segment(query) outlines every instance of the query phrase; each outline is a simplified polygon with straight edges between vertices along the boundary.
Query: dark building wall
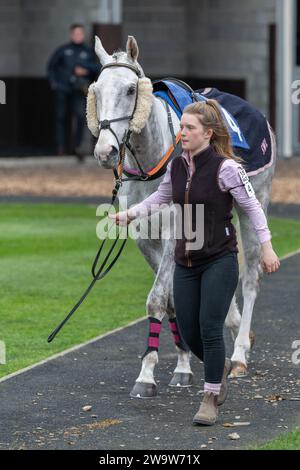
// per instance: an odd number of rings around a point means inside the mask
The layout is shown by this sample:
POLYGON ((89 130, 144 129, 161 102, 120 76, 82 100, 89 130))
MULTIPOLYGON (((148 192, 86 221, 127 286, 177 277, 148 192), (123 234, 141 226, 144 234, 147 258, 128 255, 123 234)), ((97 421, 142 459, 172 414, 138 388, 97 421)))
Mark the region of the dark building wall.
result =
POLYGON ((208 86, 218 80, 237 81, 245 81, 246 98, 268 116, 269 110, 269 25, 276 22, 276 0, 270 0, 208 0, 143 0, 138 2, 134 0, 123 0, 124 35, 133 34, 137 38, 140 48, 140 61, 149 75, 171 75, 198 78, 208 86))
MULTIPOLYGON (((184 78, 195 88, 206 86, 215 86, 245 97, 268 116, 270 107, 269 46, 269 25, 276 22, 276 0, 185 0, 122 0, 123 42, 120 46, 124 49, 128 35, 134 35, 138 41, 140 52, 139 60, 147 75, 153 78, 172 76, 184 78)), ((52 98, 46 79, 46 63, 54 49, 68 40, 68 29, 71 22, 82 22, 86 27, 88 41, 92 44, 92 24, 101 22, 103 18, 101 7, 106 0, 0 0, 0 78, 7 84, 7 104, 0 106, 1 129, 0 142, 2 148, 14 143, 18 146, 27 144, 30 150, 39 140, 35 133, 40 137, 46 149, 53 143, 53 111, 52 98)))

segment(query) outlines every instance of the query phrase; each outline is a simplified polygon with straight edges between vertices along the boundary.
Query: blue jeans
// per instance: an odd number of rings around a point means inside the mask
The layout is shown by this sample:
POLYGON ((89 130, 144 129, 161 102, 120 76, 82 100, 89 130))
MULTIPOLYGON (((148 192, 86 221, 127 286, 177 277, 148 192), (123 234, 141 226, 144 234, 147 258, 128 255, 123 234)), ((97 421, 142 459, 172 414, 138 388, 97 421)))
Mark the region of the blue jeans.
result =
POLYGON ((186 267, 177 263, 175 265, 173 284, 175 309, 179 331, 192 352, 204 363, 205 375, 205 382, 214 383, 221 383, 225 360, 225 347, 223 335, 223 328, 230 304, 237 286, 239 277, 239 266, 236 252, 229 252, 214 260, 198 266, 186 267))

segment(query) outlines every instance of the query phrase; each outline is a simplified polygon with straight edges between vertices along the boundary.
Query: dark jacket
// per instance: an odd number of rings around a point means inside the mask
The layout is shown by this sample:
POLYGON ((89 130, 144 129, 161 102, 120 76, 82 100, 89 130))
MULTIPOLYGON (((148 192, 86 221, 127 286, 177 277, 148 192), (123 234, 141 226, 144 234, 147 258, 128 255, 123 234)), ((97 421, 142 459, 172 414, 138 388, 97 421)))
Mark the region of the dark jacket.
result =
POLYGON ((88 86, 96 77, 100 72, 101 67, 99 63, 97 63, 95 54, 93 50, 84 44, 77 44, 70 42, 56 49, 52 56, 51 56, 47 65, 47 73, 49 82, 52 89, 69 93, 76 89, 86 89, 88 86), (80 66, 89 70, 89 74, 83 77, 79 77, 74 74, 75 66, 80 66))
POLYGON ((215 259, 228 252, 238 252, 235 226, 231 222, 232 216, 233 198, 230 193, 221 189, 218 180, 218 174, 222 163, 226 157, 219 156, 211 145, 194 156, 195 170, 190 179, 188 165, 184 157, 175 157, 171 165, 171 175, 173 202, 181 206, 181 215, 177 220, 177 227, 182 229, 182 238, 176 239, 175 256, 175 261, 179 264, 186 266, 195 266, 215 259), (189 226, 198 235, 191 238, 190 242, 194 242, 203 228, 203 222, 199 231, 199 216, 196 229, 196 204, 204 204, 204 242, 202 248, 187 250, 186 243, 190 237, 188 231, 189 226), (185 209, 183 204, 189 204, 190 210, 187 205, 185 209))

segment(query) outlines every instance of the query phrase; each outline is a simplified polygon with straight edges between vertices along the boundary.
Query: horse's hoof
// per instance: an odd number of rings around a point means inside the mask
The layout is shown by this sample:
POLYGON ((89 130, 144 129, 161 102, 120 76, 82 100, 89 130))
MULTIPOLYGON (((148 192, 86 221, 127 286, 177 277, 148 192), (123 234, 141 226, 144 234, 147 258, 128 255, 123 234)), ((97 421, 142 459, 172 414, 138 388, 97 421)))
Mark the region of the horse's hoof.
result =
POLYGON ((250 348, 252 349, 254 345, 255 341, 255 333, 252 329, 249 334, 250 344, 250 348))
POLYGON ((174 373, 174 374, 169 384, 170 387, 188 387, 192 386, 193 382, 193 374, 189 373, 174 373))
POLYGON ((157 387, 155 384, 151 383, 136 382, 133 388, 130 393, 131 398, 152 398, 157 396, 157 387))
POLYGON ((237 361, 233 361, 232 363, 232 367, 230 375, 227 377, 231 378, 235 378, 244 377, 248 375, 248 373, 247 366, 241 362, 237 361))

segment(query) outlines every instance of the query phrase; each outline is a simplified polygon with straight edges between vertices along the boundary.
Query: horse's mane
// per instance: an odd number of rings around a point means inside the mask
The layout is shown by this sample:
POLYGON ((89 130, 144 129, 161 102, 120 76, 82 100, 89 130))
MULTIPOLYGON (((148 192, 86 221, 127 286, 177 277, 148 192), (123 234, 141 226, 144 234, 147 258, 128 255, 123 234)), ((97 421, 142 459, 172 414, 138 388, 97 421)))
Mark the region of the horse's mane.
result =
POLYGON ((126 52, 125 52, 120 49, 116 49, 112 54, 112 58, 116 60, 116 62, 123 61, 126 59, 126 61, 128 61, 128 57, 126 52))

